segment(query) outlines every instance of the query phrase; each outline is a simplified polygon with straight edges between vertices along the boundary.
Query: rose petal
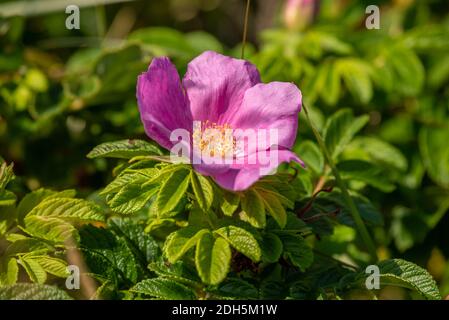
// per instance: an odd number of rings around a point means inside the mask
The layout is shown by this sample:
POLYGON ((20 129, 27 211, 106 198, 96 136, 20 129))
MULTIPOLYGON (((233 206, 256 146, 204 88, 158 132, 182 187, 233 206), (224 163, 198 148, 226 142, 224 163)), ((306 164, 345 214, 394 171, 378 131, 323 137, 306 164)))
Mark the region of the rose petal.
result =
POLYGON ((179 76, 175 67, 167 57, 161 58, 154 58, 151 63, 147 72, 142 74, 138 77, 137 90, 137 97, 141 118, 147 135, 165 148, 169 149, 174 145, 170 140, 170 135, 173 130, 181 128, 191 132, 192 124, 192 116, 190 112, 189 103, 187 98, 184 94, 179 76))
MULTIPOLYGON (((227 113, 222 120, 230 124, 233 129, 266 129, 268 130, 273 129, 277 130, 278 137, 276 145, 282 148, 286 148, 290 149, 293 145, 296 138, 298 123, 298 114, 301 108, 302 98, 300 90, 292 83, 278 82, 273 82, 266 84, 258 84, 247 90, 244 96, 242 105, 238 111, 232 114, 227 113)), ((261 149, 254 145, 250 145, 244 156, 256 152, 261 149)), ((242 136, 237 135, 237 140, 241 140, 242 136)))
POLYGON ((227 110, 233 112, 237 111, 242 102, 245 91, 260 82, 260 76, 255 66, 244 60, 236 59, 222 55, 212 51, 206 51, 189 63, 186 74, 183 80, 183 84, 190 102, 190 106, 192 114, 194 120, 204 121, 208 120, 212 122, 221 123, 220 118, 227 110))
POLYGON ((240 168, 231 169, 224 173, 212 175, 217 184, 226 189, 233 191, 241 191, 247 189, 256 182, 263 176, 268 174, 278 167, 280 163, 294 161, 303 165, 303 163, 291 150, 278 150, 278 161, 271 163, 266 166, 259 165, 243 166, 240 168))

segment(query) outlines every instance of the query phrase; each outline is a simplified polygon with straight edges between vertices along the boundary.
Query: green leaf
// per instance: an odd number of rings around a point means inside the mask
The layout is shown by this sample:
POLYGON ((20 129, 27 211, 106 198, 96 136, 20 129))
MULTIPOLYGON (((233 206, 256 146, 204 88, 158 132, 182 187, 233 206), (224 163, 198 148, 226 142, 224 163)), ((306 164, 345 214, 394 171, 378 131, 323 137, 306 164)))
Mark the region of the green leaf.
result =
POLYGON ((279 281, 267 280, 268 281, 263 281, 260 286, 259 293, 260 299, 281 300, 285 299, 287 295, 287 284, 283 282, 279 281))
POLYGON ((260 245, 262 252, 262 260, 266 262, 273 263, 277 262, 281 256, 281 255, 283 251, 283 246, 282 242, 276 234, 272 233, 267 233, 263 235, 260 245))
MULTIPOLYGON (((64 243, 72 238, 76 242, 79 237, 76 229, 69 222, 81 222, 104 221, 104 216, 100 208, 92 202, 81 199, 65 198, 53 198, 55 194, 49 196, 32 209, 26 216, 23 222, 25 231, 31 235, 40 238, 59 243, 64 243)), ((26 207, 30 204, 36 201, 37 198, 31 198, 26 207)))
POLYGON ((195 32, 190 32, 182 36, 187 40, 187 41, 192 48, 199 54, 203 52, 208 50, 212 50, 219 53, 223 52, 223 46, 220 41, 210 34, 203 31, 193 31, 195 32))
POLYGON ((299 146, 294 148, 294 151, 299 155, 300 155, 302 160, 304 161, 308 168, 310 168, 318 175, 322 173, 324 168, 324 158, 318 146, 313 142, 309 140, 301 142, 299 146))
POLYGON ((449 58, 447 55, 443 55, 435 59, 435 63, 432 64, 428 71, 428 82, 432 88, 438 88, 445 85, 449 79, 449 58))
POLYGON ((285 227, 284 230, 297 233, 310 231, 310 227, 308 227, 306 223, 302 220, 295 214, 291 212, 287 212, 287 222, 285 227))
POLYGON ((100 195, 106 195, 116 193, 129 184, 136 184, 141 185, 148 181, 148 176, 147 178, 146 173, 154 173, 155 176, 159 170, 155 169, 146 169, 145 172, 141 171, 137 171, 126 170, 121 173, 109 184, 101 191, 100 195))
POLYGON ((114 212, 125 214, 130 214, 135 213, 142 209, 157 192, 159 188, 158 189, 158 185, 150 184, 152 185, 145 185, 134 183, 130 183, 125 185, 115 194, 113 198, 108 201, 108 204, 114 212))
POLYGON ((39 284, 44 284, 47 279, 47 274, 42 266, 35 260, 31 258, 24 257, 20 257, 19 260, 20 265, 22 265, 25 270, 32 281, 39 284))
POLYGON ((429 273, 424 269, 413 263, 400 259, 393 259, 380 262, 378 265, 380 270, 380 281, 382 285, 389 285, 405 287, 415 291, 427 299, 436 300, 440 300, 441 296, 435 281, 429 273))
POLYGON ((162 238, 165 238, 167 234, 172 232, 178 229, 179 227, 179 221, 173 218, 155 218, 149 220, 147 225, 145 229, 145 232, 156 236, 154 237, 159 237, 160 233, 162 233, 162 238))
POLYGON ((130 139, 126 140, 122 140, 113 142, 107 142, 99 145, 92 150, 87 156, 89 158, 102 158, 106 157, 117 158, 130 159, 137 156, 154 155, 162 155, 161 151, 155 146, 145 141, 141 140, 135 140, 130 139))
POLYGON ((192 226, 188 226, 170 234, 167 238, 165 242, 164 248, 164 252, 166 256, 170 263, 174 263, 184 255, 190 249, 197 245, 199 239, 209 230, 205 229, 200 229, 192 226))
POLYGON ((119 241, 111 231, 100 228, 96 228, 90 225, 87 225, 80 229, 80 250, 83 256, 85 262, 90 272, 97 278, 101 279, 103 282, 108 281, 115 284, 115 286, 134 283, 138 280, 138 265, 130 249, 123 240, 119 241))
POLYGON ((167 300, 193 300, 197 298, 194 291, 188 287, 175 281, 168 279, 158 278, 153 279, 147 279, 140 282, 130 289, 130 291, 151 296, 157 298, 167 300))
POLYGON ((215 221, 216 217, 214 213, 210 211, 206 212, 201 209, 194 204, 191 208, 188 215, 188 219, 187 223, 191 226, 194 226, 200 228, 205 228, 209 229, 211 226, 211 222, 215 221))
POLYGON ((191 182, 194 193, 200 207, 202 209, 207 212, 211 206, 213 202, 214 196, 214 191, 213 186, 207 177, 205 177, 191 170, 191 182))
POLYGON ((347 160, 338 163, 337 168, 341 175, 342 179, 349 180, 354 180, 364 182, 386 193, 392 192, 395 188, 395 185, 389 182, 388 177, 382 169, 375 165, 366 161, 356 160, 347 160))
POLYGON ((48 256, 33 256, 29 259, 31 259, 37 262, 46 272, 56 276, 58 277, 65 278, 71 274, 66 270, 67 266, 67 263, 63 260, 56 258, 48 256))
MULTIPOLYGON (((339 223, 354 227, 355 225, 353 218, 340 190, 335 190, 331 193, 323 194, 318 197, 315 202, 320 208, 326 212, 334 212, 338 209, 340 211, 337 217, 339 223)), ((379 210, 366 198, 352 191, 350 195, 361 216, 365 223, 374 226, 383 226, 383 216, 379 210)))
POLYGON ((140 170, 137 172, 145 174, 148 178, 148 180, 143 184, 150 184, 159 183, 161 184, 168 179, 171 175, 177 171, 182 170, 187 170, 191 169, 183 165, 177 164, 164 164, 158 171, 158 168, 155 174, 154 169, 154 168, 147 169, 143 170, 140 170))
POLYGON ((159 250, 156 243, 148 234, 144 233, 145 226, 128 219, 118 220, 113 219, 110 224, 108 229, 96 228, 91 225, 87 225, 80 229, 80 247, 87 265, 90 271, 101 279, 109 280, 117 286, 129 286, 149 276, 147 265, 159 255, 159 250))
POLYGON ((447 146, 449 139, 449 127, 443 128, 427 128, 425 127, 421 129, 419 136, 419 145, 424 164, 430 177, 438 184, 444 187, 449 187, 449 149, 447 146))
POLYGON ((425 71, 421 61, 414 51, 401 46, 397 46, 388 52, 388 63, 394 71, 395 77, 395 84, 399 92, 405 95, 415 95, 419 93, 423 86, 425 78, 425 71))
POLYGON ((56 191, 48 195, 45 199, 64 198, 74 198, 76 195, 76 190, 72 189, 68 189, 66 190, 65 190, 57 192, 56 191))
POLYGON ((151 27, 137 30, 130 34, 129 39, 133 41, 138 41, 144 45, 148 49, 157 55, 184 56, 188 53, 192 52, 193 48, 189 44, 184 34, 174 29, 162 27, 151 27))
POLYGON ((380 128, 376 130, 376 134, 382 139, 390 143, 394 143, 400 145, 409 143, 415 140, 415 124, 413 119, 414 115, 405 112, 397 115, 397 116, 385 119, 382 119, 382 123, 380 124, 380 128))
POLYGON ((90 300, 112 300, 120 298, 126 299, 126 298, 129 293, 130 292, 128 292, 123 295, 117 292, 115 287, 113 283, 109 280, 105 280, 101 285, 99 285, 94 294, 90 298, 90 300))
POLYGON ((314 30, 309 32, 308 31, 308 35, 318 40, 320 47, 325 50, 329 52, 335 53, 341 55, 345 55, 350 54, 353 50, 351 46, 346 42, 339 39, 333 34, 321 31, 314 30))
POLYGON ((13 256, 26 253, 32 252, 36 254, 44 254, 54 249, 53 247, 41 240, 34 238, 29 238, 24 236, 20 239, 11 239, 11 233, 6 240, 13 242, 7 248, 4 254, 6 256, 13 256))
POLYGON ((72 298, 65 292, 53 286, 27 283, 19 283, 17 284, 8 286, 0 287, 0 300, 72 300, 72 298))
POLYGON ((188 169, 179 168, 179 170, 174 171, 169 177, 162 185, 156 199, 156 204, 158 212, 158 215, 162 216, 171 212, 174 210, 185 194, 189 185, 190 179, 190 173, 188 169))
POLYGON ((313 260, 313 253, 311 248, 306 242, 303 237, 298 235, 288 234, 278 234, 281 240, 283 245, 284 255, 289 258, 293 265, 299 268, 303 272, 312 264, 313 260))
POLYGON ((280 175, 276 176, 272 176, 266 177, 254 186, 254 189, 258 192, 260 197, 263 198, 263 194, 270 194, 275 197, 281 202, 283 206, 290 209, 294 209, 294 201, 297 199, 298 195, 294 189, 297 186, 293 180, 288 183, 285 183, 286 179, 290 178, 292 176, 280 175))
POLYGON ((232 216, 239 206, 240 202, 240 197, 235 193, 224 190, 219 190, 222 194, 222 201, 220 205, 220 207, 223 212, 226 216, 232 216))
POLYGON ((259 191, 259 194, 263 200, 264 206, 265 208, 268 212, 276 221, 281 228, 284 228, 286 224, 287 220, 287 216, 286 211, 278 197, 273 193, 271 193, 259 191))
POLYGON ((195 262, 197 270, 203 282, 209 284, 214 285, 218 284, 224 280, 229 270, 231 259, 231 250, 227 241, 220 237, 215 239, 211 233, 205 233, 198 242, 195 257, 195 262))
POLYGON ((311 229, 304 221, 297 217, 297 215, 291 212, 287 212, 287 221, 285 227, 281 230, 279 225, 278 224, 274 219, 270 219, 267 221, 267 225, 266 230, 268 230, 283 233, 302 233, 310 231, 311 229))
POLYGON ((17 209, 18 216, 21 221, 35 206, 36 206, 42 201, 46 198, 56 193, 57 192, 47 189, 40 188, 40 189, 31 192, 25 195, 21 201, 19 203, 17 209))
POLYGON ((14 205, 16 201, 17 197, 16 196, 13 192, 6 190, 0 190, 0 206, 7 206, 14 205))
POLYGON ((262 199, 258 193, 252 189, 248 189, 245 193, 241 195, 241 200, 242 212, 240 212, 240 218, 244 221, 248 222, 253 226, 257 228, 261 228, 265 227, 266 222, 266 218, 264 204, 262 199))
POLYGON ((182 261, 178 261, 172 264, 166 263, 166 261, 161 258, 158 262, 154 262, 149 264, 148 268, 155 273, 160 277, 173 280, 182 283, 191 287, 201 287, 201 280, 198 276, 195 267, 182 261))
POLYGON ((370 118, 366 115, 354 118, 352 111, 349 109, 343 109, 338 111, 330 117, 326 123, 323 134, 325 143, 332 157, 335 158, 339 155, 356 134, 358 132, 365 126, 369 119, 370 118))
POLYGON ((374 161, 380 163, 378 164, 383 164, 401 171, 406 171, 408 166, 407 161, 402 152, 392 145, 386 142, 374 137, 356 137, 352 143, 351 142, 351 147, 359 148, 367 153, 366 160, 374 161))
POLYGON ((12 285, 16 283, 18 279, 18 275, 19 271, 17 261, 15 258, 11 258, 6 260, 4 260, 1 266, 0 273, 0 287, 7 285, 12 285))
POLYGON ((134 221, 130 219, 124 218, 120 219, 115 218, 108 220, 108 225, 111 231, 117 236, 125 239, 128 245, 132 250, 135 256, 145 264, 147 264, 159 258, 161 253, 157 242, 149 235, 145 231, 145 224, 134 221))
POLYGON ((24 223, 25 231, 30 235, 57 243, 65 243, 71 239, 77 242, 79 238, 77 230, 69 223, 59 218, 45 216, 31 215, 26 217, 24 223))
POLYGON ((7 165, 6 162, 2 162, 0 166, 0 190, 3 190, 7 185, 14 177, 13 168, 13 164, 7 165))
POLYGON ((229 278, 222 282, 214 293, 215 293, 223 297, 237 299, 258 299, 259 295, 258 289, 253 285, 246 281, 238 278, 229 278))
POLYGON ((449 48, 449 40, 446 35, 447 35, 447 24, 441 24, 435 23, 429 24, 421 24, 408 31, 404 35, 404 39, 402 43, 408 48, 412 49, 411 50, 428 54, 441 53, 446 53, 449 48))
MULTIPOLYGON (((95 64, 92 69, 92 76, 96 78, 100 85, 90 84, 93 89, 88 89, 88 96, 82 96, 86 103, 93 105, 96 103, 117 101, 134 89, 135 85, 135 80, 147 63, 144 59, 142 49, 138 44, 129 43, 121 46, 103 51, 99 58, 95 59, 95 64), (126 66, 127 73, 123 73, 123 66, 126 66)), ((81 80, 81 85, 85 85, 86 78, 76 74, 75 78, 81 80)), ((108 116, 113 112, 111 111, 108 116)))
POLYGON ((269 175, 265 176, 257 182, 254 186, 257 189, 261 189, 264 191, 269 192, 276 193, 278 198, 281 199, 284 205, 289 208, 295 207, 293 201, 297 200, 298 194, 295 188, 297 187, 292 179, 290 174, 286 173, 280 173, 275 175, 269 175), (286 183, 287 180, 290 183, 286 183))
POLYGON ((371 81, 370 76, 370 69, 368 64, 361 60, 353 58, 342 58, 336 62, 336 67, 339 73, 341 74, 346 86, 353 97, 362 103, 367 104, 371 99, 373 94, 373 90, 371 81))
POLYGON ((394 70, 391 65, 387 63, 385 57, 376 57, 372 63, 374 69, 372 74, 373 80, 378 87, 384 90, 389 93, 391 92, 396 84, 393 82, 395 81, 394 76, 394 70))
POLYGON ((225 239, 233 248, 255 262, 260 261, 261 255, 261 250, 259 245, 257 241, 253 235, 249 232, 241 228, 234 226, 230 225, 219 229, 214 231, 215 234, 219 235, 225 239))
POLYGON ((328 65, 323 64, 315 70, 312 76, 308 78, 305 83, 305 87, 304 91, 308 93, 308 104, 313 104, 317 99, 319 95, 323 90, 327 80, 328 70, 328 65))
POLYGON ((341 86, 340 71, 338 67, 334 63, 330 62, 326 62, 327 65, 326 70, 326 76, 325 81, 323 85, 323 89, 320 94, 321 97, 325 103, 332 106, 336 104, 340 96, 341 86))
POLYGON ((22 234, 16 233, 9 233, 9 234, 5 236, 6 240, 10 242, 15 242, 19 240, 29 239, 29 238, 22 234))
POLYGON ((100 207, 92 202, 81 199, 65 198, 47 198, 40 203, 29 212, 25 220, 29 217, 32 216, 51 217, 58 218, 68 221, 75 222, 93 222, 98 221, 102 222, 105 218, 100 207))

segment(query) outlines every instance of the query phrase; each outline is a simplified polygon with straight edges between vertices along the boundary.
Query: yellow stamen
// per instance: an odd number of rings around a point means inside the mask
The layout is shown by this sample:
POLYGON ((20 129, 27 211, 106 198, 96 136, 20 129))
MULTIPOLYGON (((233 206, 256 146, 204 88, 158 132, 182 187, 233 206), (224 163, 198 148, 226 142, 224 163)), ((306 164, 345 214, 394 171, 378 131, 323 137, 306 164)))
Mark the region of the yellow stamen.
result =
POLYGON ((236 146, 236 141, 232 134, 232 127, 228 124, 220 125, 214 122, 206 120, 199 125, 194 127, 193 136, 194 145, 205 155, 212 157, 219 156, 223 158, 234 157, 236 146))

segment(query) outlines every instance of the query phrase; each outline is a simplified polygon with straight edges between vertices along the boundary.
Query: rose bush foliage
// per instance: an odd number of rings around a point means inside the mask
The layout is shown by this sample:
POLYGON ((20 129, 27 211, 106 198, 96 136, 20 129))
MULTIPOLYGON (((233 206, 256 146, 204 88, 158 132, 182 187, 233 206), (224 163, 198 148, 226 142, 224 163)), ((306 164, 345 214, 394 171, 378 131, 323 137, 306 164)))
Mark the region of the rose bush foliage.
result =
MULTIPOLYGON (((236 69, 234 76, 224 77, 231 68, 225 68, 205 86, 216 92, 221 80, 229 81, 220 102, 203 91, 202 81, 208 77, 197 72, 214 71, 214 61, 202 61, 205 67, 187 66, 197 56, 211 55, 211 60, 237 61, 225 56, 239 56, 239 48, 227 49, 212 36, 203 32, 182 33, 168 28, 143 28, 132 32, 120 46, 83 49, 56 57, 42 51, 37 43, 26 44, 21 17, 6 20, 1 45, 6 49, 0 53, 0 237, 0 299, 22 298, 51 299, 93 298, 110 299, 319 299, 384 298, 395 292, 392 287, 400 288, 399 298, 439 299, 449 293, 446 238, 449 178, 448 129, 448 21, 436 4, 394 2, 386 8, 383 27, 377 31, 360 29, 366 4, 362 1, 349 2, 345 10, 332 8, 332 2, 324 1, 311 26, 289 24, 285 27, 262 31, 258 48, 247 47, 247 60, 238 67, 252 69, 249 74, 236 69), (171 162, 165 138, 147 113, 160 97, 161 108, 155 115, 163 118, 178 117, 176 125, 187 120, 206 120, 204 110, 219 113, 225 105, 243 109, 244 94, 259 90, 254 98, 279 104, 288 116, 276 123, 271 113, 269 119, 286 131, 284 148, 289 152, 286 159, 303 160, 305 168, 295 161, 279 165, 276 175, 237 179, 240 168, 227 181, 222 170, 171 162), (145 77, 151 77, 152 67, 164 63, 179 91, 170 93, 169 99, 179 99, 173 107, 163 94, 166 87, 150 90, 142 79, 136 96, 136 78, 146 70, 150 60, 154 63, 145 77), (81 290, 67 290, 65 283, 69 264, 81 265, 81 290), (379 266, 381 290, 367 290, 365 267, 372 264, 379 266), (276 80, 294 85, 281 84, 271 95, 269 85, 276 80), (301 88, 303 108, 298 118, 299 100, 295 85, 301 88), (161 56, 169 56, 174 65, 170 65, 161 56), (391 17, 402 16, 399 26, 391 17), (428 16, 417 15, 424 7, 428 16), (178 75, 188 74, 181 83, 178 75), (209 49, 224 54, 215 56, 209 49)), ((252 111, 248 119, 266 120, 252 111)), ((155 77, 156 84, 162 84, 163 76, 155 77)))

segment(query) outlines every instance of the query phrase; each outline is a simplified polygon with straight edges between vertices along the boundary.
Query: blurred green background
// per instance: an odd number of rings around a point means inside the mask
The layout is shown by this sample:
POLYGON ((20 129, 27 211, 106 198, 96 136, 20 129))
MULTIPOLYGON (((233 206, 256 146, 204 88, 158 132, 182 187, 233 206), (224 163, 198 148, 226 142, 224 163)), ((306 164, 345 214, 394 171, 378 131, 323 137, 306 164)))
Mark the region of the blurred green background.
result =
MULTIPOLYGON (((355 115, 369 114, 369 121, 361 136, 356 138, 342 155, 343 159, 364 158, 381 163, 387 183, 379 186, 351 185, 375 204, 385 218, 384 226, 374 229, 380 257, 402 257, 426 267, 439 283, 443 296, 449 294, 449 163, 449 6, 448 0, 419 0, 370 1, 333 0, 309 1, 252 0, 245 57, 257 65, 264 81, 291 81, 299 85, 317 128, 322 128, 327 118, 341 108, 351 108, 355 115), (380 29, 368 30, 365 25, 367 6, 374 4, 380 7, 380 29)), ((136 76, 146 70, 152 56, 169 55, 183 75, 188 61, 206 49, 240 57, 245 4, 243 0, 78 1, 81 10, 80 30, 68 30, 65 26, 67 5, 77 1, 48 0, 32 1, 0 1, 0 156, 14 165, 15 174, 20 177, 15 187, 20 194, 44 186, 56 189, 76 188, 86 195, 104 186, 110 178, 111 167, 104 160, 90 161, 85 156, 93 147, 102 142, 127 138, 145 138, 135 99, 136 76)), ((312 159, 315 149, 306 141, 314 139, 303 118, 300 122, 296 151, 307 160, 312 159)), ((351 233, 340 228, 326 243, 329 253, 338 254, 340 242, 349 250, 351 233)), ((312 162, 310 176, 318 179, 312 162)))

